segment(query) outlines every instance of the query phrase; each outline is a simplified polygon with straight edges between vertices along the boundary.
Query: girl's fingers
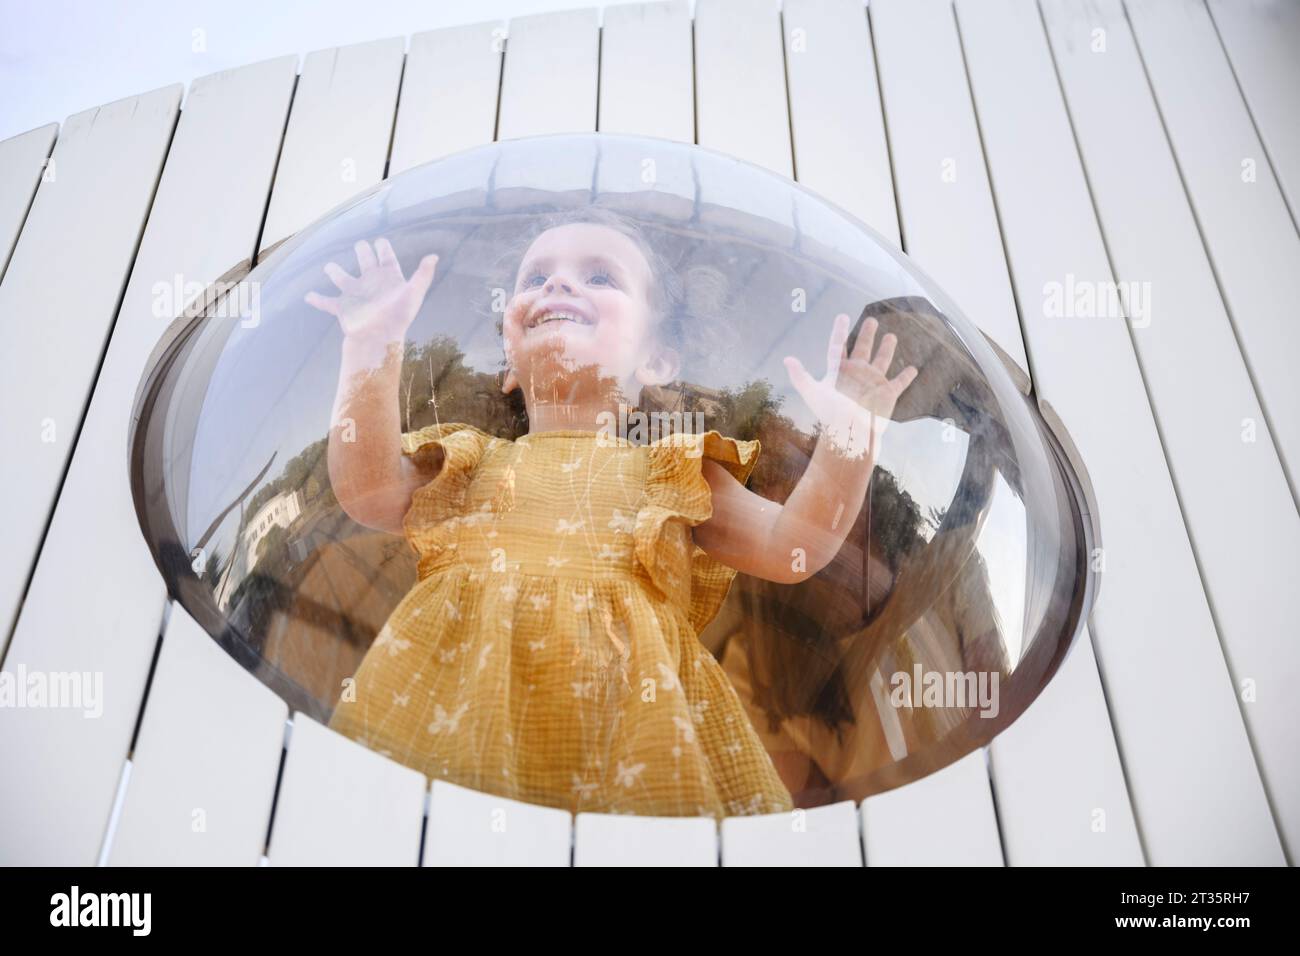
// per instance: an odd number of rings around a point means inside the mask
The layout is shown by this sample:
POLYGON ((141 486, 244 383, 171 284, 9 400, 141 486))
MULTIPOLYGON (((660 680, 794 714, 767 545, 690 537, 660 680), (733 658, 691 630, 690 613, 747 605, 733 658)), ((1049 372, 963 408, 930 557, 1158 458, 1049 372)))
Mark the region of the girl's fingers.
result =
POLYGON ((360 268, 363 273, 377 265, 377 260, 374 252, 366 240, 360 240, 355 243, 354 248, 360 268))
POLYGON ((869 361, 873 350, 875 337, 879 324, 875 318, 868 318, 860 327, 851 358, 869 361))
POLYGON ((797 391, 807 400, 807 396, 816 383, 814 379, 797 357, 787 356, 783 361, 791 381, 797 391))
POLYGON ((407 284, 407 293, 410 297, 411 307, 417 310, 427 294, 434 277, 439 256, 431 254, 423 258, 407 284))
POLYGON ((378 264, 386 269, 392 268, 396 268, 400 275, 400 266, 392 246, 386 238, 381 238, 375 241, 375 248, 378 264))
POLYGON ((913 366, 906 366, 895 378, 890 381, 895 396, 900 395, 914 381, 917 376, 918 372, 917 368, 913 366))
POLYGON ((341 292, 347 293, 356 279, 334 262, 329 262, 324 267, 324 272, 341 292))
POLYGON ((887 333, 881 340, 878 351, 870 364, 883 375, 887 375, 894 356, 898 338, 892 333, 887 333))
POLYGON ((313 291, 306 294, 305 299, 308 304, 331 315, 338 316, 338 304, 339 300, 336 298, 323 296, 313 291))
POLYGON ((422 299, 433 280, 439 258, 436 254, 430 254, 423 258, 411 278, 410 283, 422 299))
POLYGON ((849 317, 842 313, 835 317, 828 345, 827 356, 827 379, 832 385, 837 381, 841 364, 845 357, 845 346, 847 341, 849 329, 849 317))

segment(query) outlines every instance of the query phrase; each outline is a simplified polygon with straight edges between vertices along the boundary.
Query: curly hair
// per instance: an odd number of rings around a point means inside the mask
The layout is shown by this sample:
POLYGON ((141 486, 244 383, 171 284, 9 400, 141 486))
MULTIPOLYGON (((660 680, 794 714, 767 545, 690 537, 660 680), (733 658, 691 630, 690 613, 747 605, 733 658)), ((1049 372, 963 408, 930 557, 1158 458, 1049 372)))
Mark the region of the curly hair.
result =
MULTIPOLYGON (((502 254, 498 270, 503 276, 509 268, 512 281, 498 287, 513 288, 513 276, 528 249, 541 234, 564 225, 581 223, 608 227, 631 239, 646 260, 650 271, 649 306, 656 319, 655 329, 660 343, 676 350, 683 361, 679 378, 712 379, 715 371, 732 355, 740 340, 729 281, 721 270, 706 264, 686 265, 694 257, 696 240, 667 229, 650 228, 629 216, 602 206, 589 206, 549 213, 535 219, 528 230, 502 254)), ((497 315, 497 332, 502 332, 503 316, 497 315)))

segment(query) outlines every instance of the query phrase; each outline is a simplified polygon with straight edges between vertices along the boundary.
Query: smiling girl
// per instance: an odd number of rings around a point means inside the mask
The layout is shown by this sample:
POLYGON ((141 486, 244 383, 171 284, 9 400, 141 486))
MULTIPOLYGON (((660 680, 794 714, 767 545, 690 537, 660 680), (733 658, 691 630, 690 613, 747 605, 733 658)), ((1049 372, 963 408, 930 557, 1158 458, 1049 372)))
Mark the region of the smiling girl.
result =
POLYGON ((308 303, 337 317, 343 332, 342 361, 328 451, 330 478, 341 507, 359 524, 405 536, 418 556, 418 582, 390 615, 335 710, 330 726, 428 775, 507 797, 579 811, 718 816, 786 811, 793 803, 719 663, 697 640, 739 572, 786 584, 805 580, 834 557, 863 502, 884 429, 915 368, 888 377, 896 341, 867 320, 848 354, 849 317, 837 316, 830 329, 826 375, 815 379, 794 357, 784 360, 791 382, 818 420, 820 439, 807 470, 783 506, 745 489, 761 447, 717 433, 675 434, 641 445, 600 426, 640 400, 642 389, 674 383, 681 367, 681 337, 693 334, 683 315, 681 286, 634 223, 612 214, 589 211, 545 224, 523 253, 501 327, 506 366, 502 391, 522 393, 529 430, 512 442, 463 423, 443 423, 402 434, 398 396, 405 337, 432 283, 438 257, 428 255, 407 279, 386 239, 356 243, 357 277, 332 262, 324 268, 341 295, 308 294, 308 303))

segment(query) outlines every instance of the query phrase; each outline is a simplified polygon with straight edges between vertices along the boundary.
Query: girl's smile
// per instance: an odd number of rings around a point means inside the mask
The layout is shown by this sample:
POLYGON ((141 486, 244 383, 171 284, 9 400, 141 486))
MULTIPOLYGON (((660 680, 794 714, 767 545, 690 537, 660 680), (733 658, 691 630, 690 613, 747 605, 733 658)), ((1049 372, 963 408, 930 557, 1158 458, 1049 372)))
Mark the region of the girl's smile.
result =
POLYGON ((526 329, 535 330, 549 323, 562 322, 590 327, 596 325, 596 318, 585 304, 581 304, 568 300, 557 300, 541 303, 525 321, 526 329))
POLYGON ((649 263, 633 238, 602 224, 578 222, 547 229, 532 242, 518 270, 514 295, 508 304, 502 330, 509 371, 503 389, 523 388, 526 403, 531 404, 535 395, 560 387, 567 401, 604 403, 635 400, 642 385, 667 383, 678 363, 664 361, 655 333, 656 317, 650 303, 652 277, 649 263))

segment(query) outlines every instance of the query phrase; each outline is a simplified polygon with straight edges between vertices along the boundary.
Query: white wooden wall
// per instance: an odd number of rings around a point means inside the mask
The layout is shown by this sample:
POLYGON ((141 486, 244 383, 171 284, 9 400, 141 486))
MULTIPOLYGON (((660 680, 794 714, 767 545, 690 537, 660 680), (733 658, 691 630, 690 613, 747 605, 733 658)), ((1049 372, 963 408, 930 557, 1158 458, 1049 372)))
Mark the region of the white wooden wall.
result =
POLYGON ((104 713, 0 708, 0 864, 266 863, 809 864, 1277 864, 1300 851, 1300 520, 1295 489, 1300 460, 1300 326, 1292 316, 1300 296, 1300 1, 1268 0, 870 0, 697 0, 607 7, 474 25, 265 61, 191 83, 143 93, 0 142, 0 490, 0 625, 5 669, 102 673, 104 713), (698 142, 799 179, 904 248, 1027 373, 1036 398, 1060 414, 1085 459, 1099 503, 1104 561, 1098 606, 1061 672, 1027 713, 987 749, 893 793, 795 815, 710 821, 570 815, 434 784, 296 714, 223 654, 164 590, 137 527, 124 456, 131 400, 164 323, 151 310, 155 282, 207 282, 257 257, 382 177, 496 138, 593 129, 698 142), (1069 278, 1149 290, 1142 321, 1065 319, 1048 314, 1043 286, 1069 278))

